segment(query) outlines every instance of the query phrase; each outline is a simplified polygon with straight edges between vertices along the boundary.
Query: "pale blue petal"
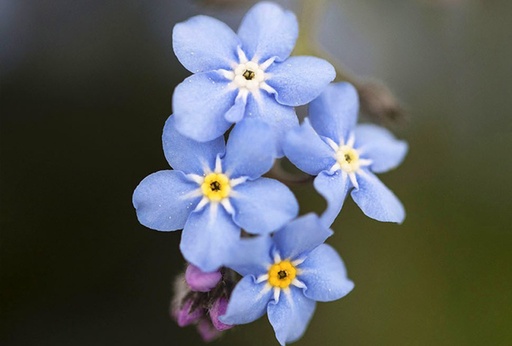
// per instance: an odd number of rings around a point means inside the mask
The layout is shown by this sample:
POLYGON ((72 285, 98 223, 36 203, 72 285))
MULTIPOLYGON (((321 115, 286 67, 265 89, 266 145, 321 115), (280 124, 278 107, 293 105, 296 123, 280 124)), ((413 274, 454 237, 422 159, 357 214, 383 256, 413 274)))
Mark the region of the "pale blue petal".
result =
POLYGON ((311 126, 308 118, 306 118, 301 126, 293 129, 289 131, 283 144, 283 150, 287 158, 296 166, 301 170, 311 175, 318 175, 321 171, 330 169, 336 162, 334 150, 321 139, 311 126))
POLYGON ((344 263, 336 251, 330 245, 323 244, 318 247, 309 253, 305 261, 299 266, 301 273, 298 279, 306 285, 304 289, 304 295, 312 300, 325 302, 340 299, 349 293, 354 288, 354 283, 348 279, 344 263))
POLYGON ((225 120, 226 120, 231 123, 236 123, 240 121, 243 117, 245 113, 246 103, 246 98, 238 96, 237 95, 234 105, 226 112, 225 116, 225 120))
POLYGON ((175 118, 172 114, 166 122, 164 128, 162 137, 164 153, 167 160, 171 166, 176 170, 180 170, 186 173, 194 173, 200 175, 204 174, 205 168, 213 169, 217 154, 223 155, 225 149, 224 138, 220 137, 211 141, 201 143, 184 136, 178 132, 175 126, 175 118))
POLYGON ((332 231, 323 225, 316 214, 309 213, 290 222, 285 227, 274 234, 273 238, 277 249, 281 257, 294 260, 302 257, 302 255, 312 250, 325 242, 328 237, 332 235, 332 231))
POLYGON ((271 298, 273 291, 269 290, 265 292, 264 288, 266 283, 255 284, 255 278, 251 274, 243 278, 236 286, 231 295, 225 315, 221 316, 219 318, 222 323, 233 325, 244 324, 252 322, 264 315, 268 303, 271 298))
POLYGON ((191 18, 184 22, 179 23, 174 26, 172 38, 174 51, 179 61, 190 71, 195 73, 220 69, 225 69, 230 70, 233 64, 238 63, 237 48, 240 44, 238 37, 226 24, 216 19, 206 16, 199 15, 191 18))
POLYGON ((265 2, 261 2, 252 7, 245 16, 238 31, 238 35, 242 42, 242 48, 250 61, 255 56, 260 63, 272 57, 277 57, 276 61, 281 61, 287 58, 293 50, 298 34, 298 25, 296 17, 292 12, 284 10, 276 4, 265 2))
POLYGON ((248 238, 241 238, 236 247, 228 254, 225 266, 234 270, 241 275, 244 276, 251 274, 257 276, 261 275, 266 273, 268 265, 272 264, 271 251, 273 244, 272 238, 267 235, 248 238))
POLYGON ((271 169, 276 155, 276 147, 275 140, 269 125, 258 119, 246 119, 236 125, 230 133, 226 149, 226 154, 223 163, 225 168, 225 172, 232 178, 244 176, 250 179, 256 179, 271 169))
POLYGON ((224 134, 231 124, 225 120, 225 114, 234 104, 236 95, 236 91, 228 87, 228 82, 222 80, 216 72, 209 72, 191 75, 176 87, 173 96, 173 107, 177 130, 184 135, 197 141, 203 142, 213 140, 224 134))
POLYGON ((233 218, 235 222, 249 233, 258 234, 267 234, 280 228, 298 214, 298 204, 296 199, 292 192, 283 184, 278 181, 267 178, 259 178, 259 179, 241 184, 234 188, 236 195, 230 199, 232 204, 236 211, 233 218))
POLYGON ((331 64, 324 60, 319 58, 308 56, 300 56, 296 57, 291 57, 283 62, 274 64, 266 71, 272 76, 265 82, 277 91, 276 99, 279 103, 290 106, 298 106, 308 103, 320 95, 325 88, 335 77, 336 73, 334 68, 331 64))
POLYGON ((359 189, 353 189, 351 193, 352 197, 356 203, 367 216, 380 221, 402 223, 405 218, 405 211, 402 204, 392 191, 387 188, 376 176, 368 171, 363 171, 357 175, 357 178, 359 189))
POLYGON ((240 228, 234 224, 230 215, 219 205, 216 214, 211 212, 211 204, 199 211, 192 212, 189 217, 183 230, 180 249, 185 259, 205 272, 215 271, 226 263, 229 252, 237 246, 240 236, 240 228))
POLYGON ((316 302, 304 296, 301 290, 295 287, 291 287, 289 295, 281 291, 281 296, 277 304, 273 301, 269 302, 267 310, 269 320, 274 329, 278 342, 282 345, 296 341, 303 335, 312 316, 316 306, 316 302))
POLYGON ((189 181, 182 172, 166 170, 154 173, 142 180, 135 190, 133 196, 133 204, 136 210, 138 219, 141 224, 155 230, 164 231, 171 231, 183 228, 190 213, 198 203, 199 198, 182 198, 192 191, 198 188, 197 184, 189 181))
POLYGON ((361 156, 373 160, 370 169, 372 172, 379 173, 385 172, 397 167, 403 160, 409 147, 405 141, 397 140, 389 130, 379 126, 371 124, 363 124, 357 126, 355 130, 355 145, 359 151, 361 149, 361 156))
POLYGON ((327 227, 330 227, 340 212, 351 184, 348 176, 340 170, 331 175, 326 172, 322 172, 314 179, 314 187, 326 200, 328 206, 320 218, 322 223, 327 227))
POLYGON ((313 127, 319 135, 329 138, 339 144, 341 140, 347 141, 350 132, 353 131, 356 123, 359 109, 359 100, 357 90, 349 83, 344 82, 329 85, 321 95, 310 103, 309 108, 309 117, 313 127))
POLYGON ((252 117, 261 119, 268 124, 269 124, 277 142, 277 153, 278 157, 282 157, 284 154, 282 150, 282 142, 283 142, 287 132, 298 125, 298 119, 293 107, 282 105, 275 100, 274 96, 262 91, 258 100, 250 95, 248 99, 248 103, 246 109, 246 116, 250 118, 252 117))

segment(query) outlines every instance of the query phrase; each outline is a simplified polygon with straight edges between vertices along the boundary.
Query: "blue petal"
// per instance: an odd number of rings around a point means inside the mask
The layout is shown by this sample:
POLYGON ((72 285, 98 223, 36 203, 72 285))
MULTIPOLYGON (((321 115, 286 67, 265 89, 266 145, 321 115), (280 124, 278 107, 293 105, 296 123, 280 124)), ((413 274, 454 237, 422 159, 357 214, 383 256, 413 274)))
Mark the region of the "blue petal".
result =
POLYGON ((325 302, 342 298, 350 292, 354 286, 353 282, 347 278, 347 273, 343 261, 335 250, 327 244, 323 244, 318 247, 309 253, 306 259, 299 267, 302 271, 298 279, 303 282, 306 286, 304 290, 304 295, 312 300, 325 302))
POLYGON ((188 173, 203 174, 206 168, 213 169, 217 155, 223 155, 225 149, 224 138, 220 137, 212 141, 201 143, 193 140, 184 136, 178 132, 175 126, 175 117, 171 115, 166 122, 164 128, 162 138, 165 157, 171 166, 176 170, 180 170, 188 173))
POLYGON ((261 317, 265 312, 273 291, 269 290, 265 292, 265 283, 255 284, 255 279, 251 274, 243 278, 236 286, 231 295, 225 315, 221 316, 219 318, 222 323, 233 325, 244 324, 252 322, 261 317))
POLYGON ((368 171, 360 171, 362 172, 357 174, 357 178, 359 189, 354 189, 351 193, 352 197, 356 203, 367 216, 380 221, 402 223, 405 217, 405 211, 403 205, 395 195, 373 174, 368 171))
POLYGON ((329 85, 323 93, 316 99, 311 102, 309 106, 309 117, 313 127, 319 135, 330 138, 338 144, 342 140, 346 141, 350 133, 354 128, 356 123, 359 109, 359 98, 356 90, 351 84, 344 82, 329 85))
POLYGON ((192 212, 183 230, 180 249, 185 259, 205 272, 211 272, 216 270, 227 262, 227 257, 230 251, 236 247, 239 241, 240 235, 240 228, 234 224, 230 215, 219 205, 216 213, 213 214, 210 203, 208 206, 199 211, 192 212))
POLYGON ((301 126, 293 129, 287 134, 286 139, 283 144, 283 150, 287 158, 296 166, 301 170, 312 175, 316 175, 322 171, 330 169, 336 162, 334 150, 321 139, 311 126, 307 117, 301 126))
POLYGON ((242 48, 250 61, 254 56, 260 63, 272 57, 277 57, 276 61, 283 61, 289 56, 294 47, 298 34, 298 25, 296 17, 292 12, 284 10, 277 5, 267 2, 263 2, 257 4, 251 8, 245 16, 238 31, 238 35, 242 42, 242 48))
POLYGON ((310 213, 296 219, 287 224, 284 228, 275 233, 273 237, 277 249, 282 258, 290 259, 294 260, 302 257, 302 255, 312 250, 325 242, 328 237, 332 235, 332 231, 323 225, 315 214, 310 213))
POLYGON ((246 119, 236 125, 230 134, 226 149, 226 155, 223 161, 226 173, 233 178, 244 176, 249 177, 249 179, 255 179, 269 171, 273 164, 276 153, 276 146, 274 137, 270 130, 270 126, 258 119, 246 119))
POLYGON ((282 157, 284 154, 282 150, 282 143, 287 132, 298 125, 298 119, 293 107, 282 105, 277 102, 274 97, 265 92, 261 92, 258 99, 255 99, 251 94, 248 98, 248 103, 246 109, 246 113, 247 117, 260 118, 270 126, 277 142, 277 153, 278 157, 282 157))
POLYGON ((273 244, 272 238, 266 235, 249 238, 241 238, 236 247, 228 254, 225 266, 234 270, 242 276, 251 275, 259 276, 267 272, 268 265, 272 264, 271 251, 273 244))
POLYGON ((198 202, 200 198, 182 198, 186 195, 199 187, 197 184, 189 181, 182 172, 166 170, 154 173, 142 180, 135 190, 133 196, 133 204, 136 209, 138 219, 140 223, 152 229, 163 231, 171 231, 183 228, 190 213, 198 202))
POLYGON ((243 117, 245 112, 246 104, 247 101, 246 98, 240 96, 240 92, 235 100, 235 102, 233 106, 229 109, 225 115, 225 120, 226 120, 231 123, 236 123, 240 121, 243 117))
POLYGON ((267 178, 260 178, 253 181, 248 181, 235 187, 234 190, 237 193, 231 198, 231 202, 236 212, 233 218, 235 222, 249 233, 258 234, 267 234, 280 228, 298 214, 298 204, 296 199, 292 192, 283 184, 278 181, 267 178))
POLYGON ((232 124, 225 120, 225 114, 234 104, 236 95, 236 91, 228 87, 227 81, 221 79, 216 72, 209 72, 191 75, 176 87, 173 96, 173 106, 177 130, 184 135, 197 141, 203 142, 215 139, 222 135, 232 124))
POLYGON ((176 24, 173 30, 173 49, 179 61, 190 71, 195 73, 220 69, 231 69, 233 64, 238 63, 237 52, 237 48, 240 44, 238 37, 227 25, 216 19, 206 16, 195 16, 184 22, 176 24))
POLYGON ((331 64, 324 60, 319 58, 307 56, 301 56, 297 57, 292 57, 281 63, 275 63, 266 71, 272 75, 266 82, 277 91, 276 99, 280 103, 285 105, 294 106, 304 105, 319 96, 325 88, 335 77, 336 73, 334 68, 331 64))
POLYGON ((355 130, 355 136, 356 140, 355 145, 363 157, 370 159, 373 161, 370 167, 372 172, 380 173, 388 171, 398 166, 403 161, 408 149, 407 142, 395 139, 395 138, 391 132, 384 128, 371 124, 364 124, 362 125, 358 125, 355 130))
POLYGON ((330 227, 340 212, 351 184, 347 174, 342 172, 340 169, 331 175, 326 172, 322 172, 314 179, 314 188, 327 200, 327 207, 323 214, 320 216, 321 221, 326 227, 330 227))
POLYGON ((282 345, 298 340, 304 333, 316 307, 316 302, 304 296, 301 290, 291 286, 290 292, 287 294, 282 291, 281 296, 277 304, 272 301, 268 304, 267 312, 269 320, 274 329, 278 341, 282 345))

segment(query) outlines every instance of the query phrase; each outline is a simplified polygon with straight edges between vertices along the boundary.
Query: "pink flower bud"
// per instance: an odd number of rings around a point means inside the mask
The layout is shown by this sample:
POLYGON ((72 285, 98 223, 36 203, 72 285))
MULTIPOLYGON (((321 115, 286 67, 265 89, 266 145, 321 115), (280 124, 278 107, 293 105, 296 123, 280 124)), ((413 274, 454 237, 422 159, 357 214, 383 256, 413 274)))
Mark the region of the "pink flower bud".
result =
POLYGON ((185 279, 190 288, 194 291, 201 292, 208 292, 212 289, 218 284, 222 277, 221 273, 219 271, 208 273, 203 272, 195 266, 191 264, 189 264, 186 270, 185 275, 185 279))
POLYGON ((204 310, 199 307, 191 311, 193 300, 187 300, 180 309, 173 313, 173 314, 176 319, 177 323, 180 327, 184 327, 191 324, 197 322, 200 318, 204 316, 204 310))
POLYGON ((215 301, 212 307, 209 312, 210 317, 213 325, 217 330, 222 331, 229 329, 233 327, 233 325, 224 324, 219 320, 219 316, 225 315, 228 303, 228 300, 224 298, 219 298, 219 299, 215 301))
POLYGON ((214 328, 212 324, 206 319, 204 319, 199 322, 197 326, 197 330, 204 342, 210 342, 218 338, 221 334, 221 332, 214 328))

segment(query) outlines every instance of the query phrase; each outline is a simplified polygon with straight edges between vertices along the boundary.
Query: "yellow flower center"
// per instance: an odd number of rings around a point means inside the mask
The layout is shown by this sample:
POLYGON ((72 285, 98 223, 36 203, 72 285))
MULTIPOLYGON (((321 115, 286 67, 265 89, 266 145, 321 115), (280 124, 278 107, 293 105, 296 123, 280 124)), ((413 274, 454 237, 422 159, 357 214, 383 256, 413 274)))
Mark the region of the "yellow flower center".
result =
POLYGON ((289 260, 285 260, 278 263, 273 264, 270 268, 268 272, 268 280, 269 284, 275 287, 283 288, 287 288, 292 282, 295 278, 297 274, 297 270, 289 260))
POLYGON ((344 145, 339 147, 338 151, 336 153, 336 158, 338 163, 341 167, 341 169, 348 173, 356 172, 360 168, 359 156, 358 152, 350 146, 344 145))
POLYGON ((205 197, 206 197, 211 201, 220 201, 225 198, 229 196, 231 189, 229 179, 226 175, 219 173, 210 173, 205 177, 203 182, 201 186, 201 189, 205 197))

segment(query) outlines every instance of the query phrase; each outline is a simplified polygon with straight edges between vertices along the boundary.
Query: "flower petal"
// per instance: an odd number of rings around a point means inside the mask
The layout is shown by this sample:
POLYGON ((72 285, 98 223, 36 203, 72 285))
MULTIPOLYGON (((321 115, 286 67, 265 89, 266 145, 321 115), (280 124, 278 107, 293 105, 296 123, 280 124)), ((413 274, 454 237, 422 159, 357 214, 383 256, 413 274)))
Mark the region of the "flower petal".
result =
POLYGON ((191 18, 184 22, 179 23, 174 26, 172 38, 174 51, 179 61, 190 71, 195 73, 220 69, 231 69, 233 64, 238 61, 237 54, 237 48, 240 44, 238 37, 226 24, 216 19, 206 16, 199 15, 191 18))
POLYGON ((236 195, 230 200, 236 212, 233 218, 235 223, 250 233, 259 234, 267 234, 280 228, 298 214, 298 204, 295 197, 288 187, 278 181, 267 178, 260 178, 253 181, 248 181, 235 187, 236 195))
POLYGON ((398 166, 403 160, 409 147, 405 141, 397 140, 390 131, 382 127, 371 124, 363 124, 357 126, 355 130, 355 137, 356 141, 355 145, 364 157, 373 160, 370 168, 372 172, 379 173, 388 171, 398 166))
POLYGON ((350 132, 354 129, 357 119, 359 108, 359 99, 356 89, 349 83, 344 82, 329 85, 321 95, 310 103, 309 108, 309 117, 313 127, 319 135, 330 138, 338 144, 340 144, 340 140, 347 140, 350 132))
POLYGON ((272 263, 271 250, 273 243, 272 238, 267 235, 248 238, 241 238, 234 249, 228 254, 225 266, 234 270, 242 276, 251 275, 258 276, 267 273, 267 266, 272 263))
POLYGON ((293 220, 285 226, 285 227, 274 234, 273 239, 281 257, 294 260, 300 258, 304 254, 323 244, 328 237, 332 235, 332 231, 323 225, 317 215, 310 213, 293 220))
POLYGON ((360 188, 352 190, 351 195, 355 202, 368 217, 375 219, 379 221, 402 223, 405 218, 405 211, 402 204, 392 191, 387 188, 375 175, 368 171, 360 171, 362 172, 357 174, 357 180, 360 188))
POLYGON ((226 120, 231 123, 236 123, 240 121, 243 117, 245 113, 245 110, 247 101, 245 97, 241 96, 240 92, 239 92, 235 100, 235 102, 233 106, 226 112, 225 116, 225 120, 226 120))
POLYGON ((229 214, 222 207, 218 207, 215 214, 211 209, 211 202, 208 206, 199 211, 192 212, 183 230, 180 246, 180 250, 187 261, 190 262, 205 272, 212 272, 224 265, 227 260, 226 257, 232 249, 236 247, 240 236, 240 228, 234 224, 229 214))
POLYGON ((164 231, 171 231, 183 228, 190 213, 198 202, 200 198, 182 198, 186 195, 198 187, 197 184, 189 181, 182 172, 167 170, 154 173, 142 180, 135 190, 133 196, 133 204, 136 209, 138 219, 141 224, 155 230, 164 231))
POLYGON ((263 2, 255 5, 249 10, 242 21, 238 31, 238 35, 242 42, 242 47, 249 61, 256 57, 259 63, 276 56, 278 61, 283 61, 289 56, 293 49, 298 35, 298 25, 296 17, 292 12, 284 10, 277 5, 267 2, 263 2))
POLYGON ((223 155, 225 149, 224 138, 221 136, 214 140, 206 142, 198 142, 184 136, 176 130, 176 125, 175 116, 171 115, 166 122, 164 128, 162 137, 164 153, 167 160, 172 167, 176 170, 180 170, 186 173, 193 173, 202 175, 206 168, 212 169, 215 165, 215 161, 218 154, 223 155))
POLYGON ((333 149, 321 139, 311 126, 307 117, 301 126, 293 129, 289 131, 283 144, 283 150, 287 158, 296 166, 301 170, 312 175, 318 175, 322 170, 327 170, 335 164, 335 154, 333 149))
POLYGON ((316 301, 330 301, 342 298, 350 292, 354 286, 353 282, 347 278, 347 273, 343 261, 335 250, 330 246, 326 244, 322 244, 308 254, 307 259, 298 267, 302 270, 299 278, 306 286, 304 293, 305 296, 316 301))
POLYGON ((243 278, 238 283, 232 293, 228 305, 226 315, 220 316, 219 320, 226 324, 234 325, 250 323, 261 317, 265 312, 269 301, 272 295, 272 291, 265 288, 265 283, 256 284, 254 276, 248 275, 243 278))
POLYGON ((277 153, 278 157, 282 157, 284 154, 282 151, 282 143, 284 140, 286 133, 294 127, 298 125, 298 119, 293 107, 282 105, 277 102, 273 96, 265 92, 260 92, 259 96, 256 100, 251 94, 248 98, 248 103, 246 109, 246 116, 249 117, 260 118, 270 126, 277 142, 277 153))
POLYGON ((231 124, 224 117, 226 113, 234 104, 236 95, 236 91, 228 87, 228 83, 221 78, 216 72, 206 72, 192 75, 186 79, 176 87, 173 96, 173 106, 177 130, 184 135, 197 141, 203 142, 213 140, 224 134, 231 124))
POLYGON ((223 161, 226 173, 233 178, 244 176, 254 180, 269 171, 273 164, 276 153, 276 147, 275 140, 269 125, 258 119, 246 119, 236 125, 230 134, 226 149, 226 154, 223 161))
POLYGON ((269 320, 274 329, 277 339, 281 345, 298 340, 304 333, 316 307, 316 302, 304 296, 301 290, 291 286, 289 293, 281 292, 281 296, 278 303, 271 301, 268 305, 267 311, 269 320))
POLYGON ((321 215, 320 220, 326 227, 330 227, 340 212, 351 184, 347 174, 342 172, 340 169, 331 175, 324 171, 317 176, 314 181, 314 188, 327 200, 327 207, 323 214, 321 215))
POLYGON ((297 57, 291 57, 281 63, 275 63, 266 71, 272 76, 265 82, 276 90, 276 99, 279 103, 290 106, 298 106, 308 103, 320 95, 329 83, 335 78, 336 74, 334 67, 327 61, 319 58, 308 56, 299 56, 297 57))

